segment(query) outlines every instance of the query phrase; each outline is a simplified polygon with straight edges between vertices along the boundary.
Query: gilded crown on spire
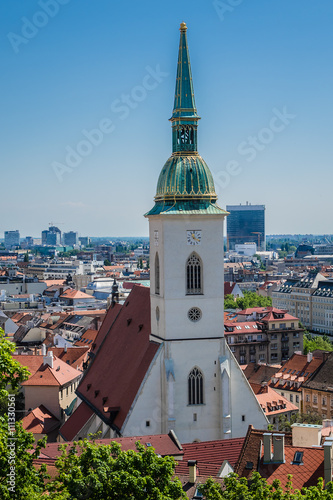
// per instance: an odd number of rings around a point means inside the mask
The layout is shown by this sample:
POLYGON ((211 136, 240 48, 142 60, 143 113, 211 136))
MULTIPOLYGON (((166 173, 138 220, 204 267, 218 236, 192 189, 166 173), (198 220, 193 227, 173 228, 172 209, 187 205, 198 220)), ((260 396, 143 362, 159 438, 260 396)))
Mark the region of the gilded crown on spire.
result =
POLYGON ((187 27, 185 22, 182 22, 180 25, 180 31, 184 30, 185 32, 187 29, 187 27))

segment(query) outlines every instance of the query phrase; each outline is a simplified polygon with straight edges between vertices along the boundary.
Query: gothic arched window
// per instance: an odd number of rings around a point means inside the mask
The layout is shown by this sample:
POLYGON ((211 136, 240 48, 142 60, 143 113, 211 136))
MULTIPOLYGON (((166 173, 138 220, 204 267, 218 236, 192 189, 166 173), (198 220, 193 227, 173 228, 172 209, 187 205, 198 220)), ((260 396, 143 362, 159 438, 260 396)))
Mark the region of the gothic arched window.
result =
POLYGON ((160 294, 160 272, 159 257, 158 253, 156 253, 155 260, 155 294, 160 294))
POLYGON ((202 263, 200 257, 196 253, 192 253, 188 259, 186 265, 186 294, 203 294, 202 279, 202 263))
POLYGON ((188 377, 188 404, 191 405, 203 404, 203 374, 197 367, 193 368, 188 377))

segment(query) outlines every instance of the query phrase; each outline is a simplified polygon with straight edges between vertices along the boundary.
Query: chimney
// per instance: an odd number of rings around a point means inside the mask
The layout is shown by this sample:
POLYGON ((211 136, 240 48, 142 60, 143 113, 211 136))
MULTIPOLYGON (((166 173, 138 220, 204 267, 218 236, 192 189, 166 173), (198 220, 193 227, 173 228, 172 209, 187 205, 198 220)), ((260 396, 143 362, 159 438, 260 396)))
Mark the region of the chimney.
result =
POLYGON ((283 434, 273 434, 273 454, 272 461, 276 463, 283 463, 285 462, 284 443, 285 439, 285 435, 283 434))
POLYGON ((264 463, 268 463, 271 462, 272 454, 272 434, 270 433, 265 433, 263 434, 264 452, 264 463))
POLYGON ((324 443, 323 448, 324 446, 324 475, 325 484, 326 486, 329 481, 332 481, 332 457, 333 459, 332 449, 333 443, 332 438, 327 438, 324 443))
POLYGON ((46 345, 44 344, 42 344, 42 355, 45 356, 46 356, 46 345))
POLYGON ((49 365, 52 369, 53 367, 53 352, 49 350, 48 355, 47 355, 43 357, 43 364, 45 365, 49 365))
POLYGON ((64 352, 67 353, 67 342, 64 346, 64 352))
POLYGON ((312 352, 309 352, 307 355, 307 362, 311 362, 313 358, 313 356, 312 352))
POLYGON ((292 430, 292 445, 296 447, 303 447, 320 446, 321 440, 321 435, 322 427, 321 425, 307 424, 296 423, 291 426, 292 430))
POLYGON ((189 473, 189 483, 193 483, 193 485, 196 481, 197 475, 197 461, 195 460, 190 460, 188 461, 189 473))
POLYGON ((268 393, 268 382, 262 382, 261 385, 261 393, 268 393))

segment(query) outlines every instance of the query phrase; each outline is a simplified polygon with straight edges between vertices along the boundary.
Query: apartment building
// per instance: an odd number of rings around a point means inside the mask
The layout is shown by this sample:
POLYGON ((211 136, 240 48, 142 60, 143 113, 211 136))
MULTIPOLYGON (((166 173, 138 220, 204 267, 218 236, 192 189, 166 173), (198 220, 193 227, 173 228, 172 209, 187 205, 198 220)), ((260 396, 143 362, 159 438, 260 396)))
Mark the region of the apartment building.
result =
POLYGON ((309 273, 301 279, 289 279, 276 290, 272 294, 272 298, 273 306, 275 307, 289 310, 292 315, 297 316, 303 325, 308 329, 322 333, 333 334, 333 281, 326 278, 320 273, 309 273))
POLYGON ((291 315, 286 310, 281 310, 271 307, 266 308, 255 308, 242 311, 231 319, 225 321, 225 334, 229 346, 239 364, 256 363, 279 363, 288 359, 294 352, 303 350, 303 329, 299 327, 299 319, 291 315))

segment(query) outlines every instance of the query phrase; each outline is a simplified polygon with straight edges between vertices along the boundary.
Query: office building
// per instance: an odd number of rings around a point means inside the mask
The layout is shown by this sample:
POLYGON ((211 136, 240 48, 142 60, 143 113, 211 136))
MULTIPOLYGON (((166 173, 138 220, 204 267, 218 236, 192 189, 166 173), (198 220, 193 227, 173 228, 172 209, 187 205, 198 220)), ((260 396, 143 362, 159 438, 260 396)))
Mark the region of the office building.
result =
POLYGON ((63 233, 63 244, 66 246, 73 246, 78 244, 78 233, 73 231, 68 231, 70 232, 63 233))
POLYGON ((265 205, 252 205, 246 201, 246 205, 227 205, 226 209, 230 214, 227 220, 227 250, 235 249, 235 244, 243 244, 249 242, 256 242, 258 250, 265 250, 265 205))
POLYGON ((9 249, 17 247, 20 245, 20 234, 18 230, 14 230, 12 231, 6 231, 4 232, 4 236, 5 242, 4 240, 5 248, 8 249, 9 249))

